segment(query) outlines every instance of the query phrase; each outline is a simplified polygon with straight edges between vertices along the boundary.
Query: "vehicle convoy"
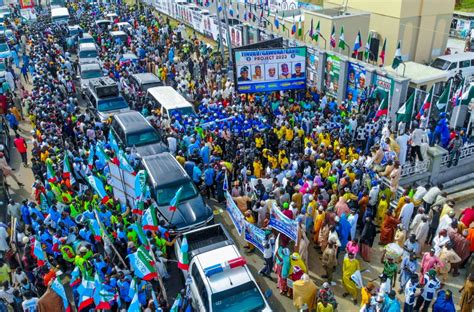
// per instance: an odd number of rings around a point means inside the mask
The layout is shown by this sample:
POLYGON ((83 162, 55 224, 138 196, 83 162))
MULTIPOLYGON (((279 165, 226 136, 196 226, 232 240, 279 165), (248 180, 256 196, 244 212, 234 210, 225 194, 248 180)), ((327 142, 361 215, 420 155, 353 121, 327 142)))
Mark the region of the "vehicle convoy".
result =
POLYGON ((127 102, 120 94, 117 83, 109 77, 103 77, 101 78, 90 79, 88 87, 84 90, 84 94, 87 101, 88 109, 90 111, 102 121, 106 120, 115 114, 128 111, 130 110, 127 102))
POLYGON ((147 173, 148 183, 152 197, 156 202, 160 219, 165 220, 170 226, 170 232, 183 232, 194 228, 201 227, 213 222, 214 216, 211 208, 205 202, 198 189, 184 169, 178 162, 174 156, 169 153, 161 153, 153 156, 143 157, 140 165, 147 173), (169 207, 172 200, 180 188, 181 192, 178 204, 175 212, 170 211, 169 207))
POLYGON ((123 147, 135 148, 137 155, 141 157, 154 155, 168 151, 167 145, 163 143, 161 135, 146 119, 140 112, 134 111, 127 112, 114 115, 111 124, 111 130, 114 134, 120 146, 123 147))
POLYGON ((246 264, 245 258, 241 256, 236 245, 222 224, 216 224, 187 232, 176 239, 175 250, 179 262, 183 263, 183 256, 181 252, 181 247, 185 237, 188 245, 188 251, 189 271, 183 271, 185 277, 193 279, 189 285, 192 301, 192 306, 195 311, 222 312, 239 311, 272 311, 246 264))

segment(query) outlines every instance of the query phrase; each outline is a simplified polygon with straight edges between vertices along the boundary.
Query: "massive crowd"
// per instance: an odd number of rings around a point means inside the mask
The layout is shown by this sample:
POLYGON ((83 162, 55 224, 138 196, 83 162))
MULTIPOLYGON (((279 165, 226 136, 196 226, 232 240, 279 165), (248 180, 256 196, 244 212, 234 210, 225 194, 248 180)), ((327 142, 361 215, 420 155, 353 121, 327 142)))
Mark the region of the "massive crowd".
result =
MULTIPOLYGON (((468 263, 474 248, 474 206, 456 214, 441 185, 418 185, 399 190, 403 163, 423 160, 428 144, 437 142, 450 149, 454 165, 464 136, 445 127, 442 118, 436 128, 414 122, 410 131, 391 132, 382 119, 375 123, 371 132, 358 135, 365 124, 373 122, 378 100, 370 98, 356 110, 349 110, 312 86, 303 92, 276 92, 271 94, 237 95, 219 53, 211 46, 187 33, 182 25, 173 27, 168 18, 156 15, 147 7, 134 8, 124 5, 109 8, 72 1, 68 6, 73 18, 82 28, 80 35, 89 32, 96 40, 105 74, 115 80, 133 108, 139 111, 164 134, 170 151, 183 166, 206 197, 225 202, 224 184, 247 221, 268 230, 270 208, 275 202, 285 216, 298 221, 298 240, 293 242, 282 234, 276 247, 273 231, 267 231, 264 274, 276 276, 280 295, 293 297, 296 308, 302 308, 301 297, 307 308, 331 312, 339 305, 332 289, 338 279, 334 275, 336 266, 342 264, 342 283, 346 296, 363 311, 427 311, 431 305, 434 311, 456 311, 451 291, 443 288, 449 275, 459 275, 459 269, 468 263), (129 82, 130 74, 151 71, 166 85, 172 86, 196 105, 198 113, 194 116, 174 115, 168 119, 129 82), (361 284, 353 277, 361 268, 360 260, 373 263, 372 248, 375 241, 386 246, 380 280, 361 284), (107 11, 117 13, 117 20, 129 22, 133 26, 126 42, 112 42, 107 32, 93 23, 107 11), (312 286, 307 268, 314 260, 308 255, 312 246, 320 252, 323 271, 315 272, 326 280, 315 293, 308 295, 292 286, 298 279, 312 286), (123 54, 134 52, 140 59, 136 62, 123 62, 123 54)), ((120 204, 114 197, 108 182, 107 161, 118 156, 109 136, 109 124, 97 119, 80 105, 74 80, 78 69, 74 40, 64 26, 51 25, 44 10, 35 23, 22 23, 13 14, 7 21, 16 36, 9 45, 16 56, 8 65, 0 102, 15 136, 14 144, 25 166, 31 167, 35 180, 30 198, 8 204, 9 219, 0 228, 0 310, 29 311, 67 309, 71 300, 80 310, 109 309, 186 311, 190 302, 184 296, 174 304, 164 297, 158 278, 147 280, 135 273, 127 256, 146 246, 156 261, 160 278, 169 279, 166 261, 174 241, 163 223, 154 231, 146 230, 144 240, 135 208, 120 204), (24 118, 31 123, 31 156, 19 124, 24 118), (88 182, 95 176, 105 187, 105 197, 88 182)), ((462 312, 472 311, 474 306, 474 276, 472 272, 467 278, 459 305, 462 312)), ((0 165, 4 175, 23 187, 1 152, 0 165)), ((133 166, 138 160, 133 150, 127 150, 127 160, 133 166)), ((146 210, 152 203, 151 199, 143 203, 146 210)), ((247 252, 255 251, 250 243, 247 252)))

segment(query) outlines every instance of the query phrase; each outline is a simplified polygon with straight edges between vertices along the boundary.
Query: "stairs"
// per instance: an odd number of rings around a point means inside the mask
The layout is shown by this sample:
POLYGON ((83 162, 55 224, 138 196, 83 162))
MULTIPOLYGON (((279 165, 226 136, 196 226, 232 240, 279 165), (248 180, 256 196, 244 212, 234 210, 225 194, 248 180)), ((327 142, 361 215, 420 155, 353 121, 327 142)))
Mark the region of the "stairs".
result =
POLYGON ((471 199, 474 199, 474 173, 469 174, 444 183, 444 189, 448 194, 448 199, 454 200, 455 202, 464 201, 471 199))

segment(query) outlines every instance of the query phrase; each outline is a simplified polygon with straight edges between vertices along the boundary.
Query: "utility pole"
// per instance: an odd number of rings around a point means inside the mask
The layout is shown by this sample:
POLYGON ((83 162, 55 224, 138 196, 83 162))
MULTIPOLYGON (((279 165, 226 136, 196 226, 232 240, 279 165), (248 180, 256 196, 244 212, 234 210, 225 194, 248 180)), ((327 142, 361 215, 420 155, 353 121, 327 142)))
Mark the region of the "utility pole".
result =
POLYGON ((227 33, 226 36, 229 54, 229 65, 232 66, 231 64, 232 62, 232 44, 230 34, 231 34, 230 29, 228 17, 227 0, 223 0, 224 6, 223 4, 224 18, 225 20, 227 33))

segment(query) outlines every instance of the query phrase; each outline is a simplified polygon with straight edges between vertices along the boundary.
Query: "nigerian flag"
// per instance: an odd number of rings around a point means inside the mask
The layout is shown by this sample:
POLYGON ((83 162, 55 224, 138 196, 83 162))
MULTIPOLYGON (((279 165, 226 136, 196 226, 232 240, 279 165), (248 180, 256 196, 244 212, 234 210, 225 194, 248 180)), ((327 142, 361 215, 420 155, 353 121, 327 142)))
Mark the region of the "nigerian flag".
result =
POLYGON ((127 258, 129 258, 130 264, 134 272, 135 276, 144 280, 149 281, 158 276, 154 263, 147 250, 142 246, 140 246, 135 253, 128 255, 127 258))
POLYGON ((188 250, 189 248, 186 235, 185 237, 184 235, 180 249, 180 253, 178 261, 178 268, 182 269, 183 270, 189 270, 189 259, 188 250))
POLYGON ((401 51, 401 43, 399 40, 397 47, 394 58, 392 64, 392 68, 394 69, 398 68, 398 67, 403 61, 402 62, 401 51))
POLYGON ((451 80, 450 78, 449 83, 444 89, 441 95, 436 103, 438 110, 442 110, 446 108, 449 102, 450 98, 449 96, 451 92, 452 84, 452 78, 451 80))
POLYGON ((341 26, 341 30, 339 40, 338 47, 342 49, 343 50, 345 49, 346 45, 347 45, 345 41, 344 30, 344 26, 341 26))
POLYGON ((413 111, 415 96, 416 92, 413 92, 409 98, 397 112, 397 122, 404 122, 408 123, 410 122, 413 111))

